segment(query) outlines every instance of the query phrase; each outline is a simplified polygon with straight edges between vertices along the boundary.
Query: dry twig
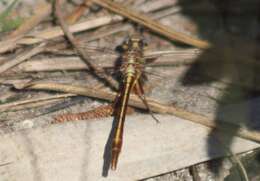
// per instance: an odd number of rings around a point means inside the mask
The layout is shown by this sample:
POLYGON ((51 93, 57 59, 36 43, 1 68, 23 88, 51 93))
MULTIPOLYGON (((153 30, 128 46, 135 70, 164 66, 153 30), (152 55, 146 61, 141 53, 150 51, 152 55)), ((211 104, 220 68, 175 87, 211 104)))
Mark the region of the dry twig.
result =
POLYGON ((62 17, 62 14, 60 8, 60 0, 56 0, 55 3, 55 13, 58 20, 65 35, 76 50, 77 52, 84 61, 90 70, 93 75, 102 80, 106 82, 105 83, 109 84, 111 88, 116 89, 118 88, 118 84, 117 83, 112 77, 106 76, 104 70, 96 66, 92 63, 90 58, 83 49, 79 47, 73 35, 69 30, 67 25, 62 17))
MULTIPOLYGON (((122 19, 120 16, 111 16, 107 15, 109 16, 105 16, 89 20, 86 20, 82 22, 74 24, 70 26, 69 27, 70 32, 72 32, 72 33, 84 31, 108 24, 115 22, 117 22, 122 19)), ((19 44, 24 44, 28 45, 37 43, 50 39, 56 38, 60 36, 63 36, 64 34, 63 30, 59 27, 53 27, 48 29, 47 29, 30 35, 30 37, 26 37, 18 41, 19 44)))
POLYGON ((3 64, 0 66, 0 74, 15 66, 32 57, 32 56, 36 55, 41 52, 42 52, 45 46, 45 43, 41 43, 41 44, 37 46, 30 50, 24 52, 19 55, 13 59, 12 60, 8 60, 3 64))
MULTIPOLYGON (((53 27, 48 29, 31 34, 27 37, 21 37, 14 39, 7 39, 6 41, 0 42, 0 53, 2 53, 15 48, 16 46, 17 45, 22 44, 29 45, 37 43, 64 35, 63 32, 60 27, 53 27)), ((106 16, 98 17, 94 19, 86 20, 82 22, 69 26, 69 29, 72 33, 84 31, 102 26, 113 23, 123 20, 123 17, 116 15, 108 15, 106 16)), ((163 1, 160 6, 141 6, 135 7, 146 13, 166 7, 168 7, 174 4, 174 2, 168 1, 163 1)), ((114 33, 127 30, 130 26, 126 25, 118 27, 116 30, 113 30, 112 33, 114 33)), ((165 13, 161 14, 160 12, 156 12, 152 17, 156 19, 165 16, 165 13)), ((166 12, 166 15, 175 12, 175 10, 171 13, 172 9, 170 12, 166 12)), ((107 32, 106 34, 111 34, 111 32, 107 32)))
POLYGON ((0 111, 5 111, 9 109, 13 109, 18 106, 23 106, 25 105, 35 103, 33 104, 44 101, 55 100, 59 99, 64 98, 75 96, 75 94, 59 94, 61 95, 47 96, 39 98, 34 98, 25 100, 17 101, 9 103, 3 104, 0 105, 0 111))
MULTIPOLYGON (((71 56, 72 57, 66 57, 48 58, 42 59, 25 62, 19 65, 19 70, 23 72, 33 72, 48 71, 71 70, 87 70, 88 68, 84 62, 80 58, 71 56)), ((164 59, 163 57, 157 59, 153 62, 146 66, 156 66, 171 65, 171 66, 183 64, 187 65, 193 63, 195 58, 199 51, 193 49, 193 50, 182 51, 170 50, 149 52, 145 53, 145 57, 154 57, 158 56, 169 55, 164 59)), ((95 55, 91 56, 91 59, 96 60, 92 62, 101 68, 112 68, 115 64, 116 59, 119 56, 109 54, 109 56, 105 56, 95 55)))
POLYGON ((151 30, 164 36, 170 39, 175 41, 176 40, 180 42, 200 48, 206 49, 210 46, 209 42, 204 41, 190 37, 184 34, 174 31, 172 28, 162 24, 140 13, 138 13, 133 10, 131 10, 117 3, 111 1, 99 0, 90 0, 94 3, 112 11, 125 17, 146 27, 151 30))
POLYGON ((0 43, 0 53, 1 53, 11 50, 15 48, 17 44, 17 40, 18 42, 22 37, 23 36, 18 36, 14 38, 9 38, 1 42, 0 43))
MULTIPOLYGON (((150 110, 156 113, 171 114, 189 121, 200 124, 212 129, 216 129, 216 128, 220 130, 227 131, 227 128, 234 126, 233 124, 225 121, 218 121, 218 125, 221 125, 221 127, 217 126, 216 122, 214 120, 199 114, 194 113, 172 106, 162 104, 155 100, 147 98, 147 101, 149 105, 150 110)), ((21 85, 16 86, 17 89, 24 89, 45 90, 58 91, 75 94, 82 95, 90 97, 104 100, 113 101, 116 95, 116 93, 106 91, 98 90, 94 90, 91 88, 67 85, 54 83, 42 83, 32 83, 21 85)), ((260 142, 260 133, 256 131, 250 131, 243 128, 239 128, 241 129, 235 134, 238 136, 250 140, 260 142)), ((130 95, 129 105, 134 107, 146 110, 146 107, 140 99, 135 95, 130 95)))
POLYGON ((69 15, 65 18, 67 23, 69 24, 73 24, 79 20, 79 19, 85 11, 87 9, 87 5, 84 3, 81 4, 69 15))

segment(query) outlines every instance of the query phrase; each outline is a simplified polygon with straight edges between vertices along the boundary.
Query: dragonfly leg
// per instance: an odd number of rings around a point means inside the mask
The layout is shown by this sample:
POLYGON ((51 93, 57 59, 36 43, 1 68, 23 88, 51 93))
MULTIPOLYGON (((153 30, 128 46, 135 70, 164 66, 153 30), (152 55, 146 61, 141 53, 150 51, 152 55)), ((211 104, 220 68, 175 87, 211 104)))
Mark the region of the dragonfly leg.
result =
POLYGON ((151 110, 148 104, 144 93, 144 89, 143 89, 142 85, 139 80, 138 80, 135 85, 134 88, 135 92, 138 96, 143 102, 147 109, 147 110, 154 120, 158 123, 160 123, 160 122, 155 116, 151 110))

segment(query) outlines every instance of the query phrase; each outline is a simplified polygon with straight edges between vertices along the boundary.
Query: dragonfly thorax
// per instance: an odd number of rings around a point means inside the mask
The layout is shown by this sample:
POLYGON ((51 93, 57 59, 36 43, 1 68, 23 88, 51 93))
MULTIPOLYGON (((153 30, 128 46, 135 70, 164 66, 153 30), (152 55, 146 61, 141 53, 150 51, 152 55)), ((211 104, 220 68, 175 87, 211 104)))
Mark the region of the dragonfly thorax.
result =
POLYGON ((135 76, 136 72, 136 68, 132 65, 128 65, 126 69, 125 74, 128 76, 135 76))

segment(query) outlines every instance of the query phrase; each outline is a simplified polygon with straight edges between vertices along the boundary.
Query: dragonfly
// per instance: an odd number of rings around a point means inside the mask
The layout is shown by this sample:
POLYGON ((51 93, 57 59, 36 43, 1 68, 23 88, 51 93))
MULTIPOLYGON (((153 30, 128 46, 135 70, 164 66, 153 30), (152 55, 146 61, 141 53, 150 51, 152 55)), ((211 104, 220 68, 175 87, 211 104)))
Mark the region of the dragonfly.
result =
POLYGON ((159 122, 150 109, 146 100, 145 93, 143 85, 143 81, 146 77, 145 72, 146 74, 145 68, 146 64, 153 62, 148 58, 152 58, 144 55, 147 44, 144 39, 144 38, 139 35, 132 35, 123 43, 122 48, 121 59, 119 67, 116 71, 120 73, 120 84, 118 92, 116 97, 112 106, 105 106, 96 110, 92 111, 82 114, 79 113, 66 115, 61 115, 55 118, 59 122, 63 122, 64 120, 83 119, 86 117, 91 118, 90 114, 93 115, 100 115, 96 117, 104 117, 102 116, 112 114, 114 117, 115 127, 112 140, 110 168, 113 170, 116 170, 120 153, 122 148, 123 143, 123 139, 124 125, 128 108, 128 101, 131 93, 136 94, 143 102, 147 110, 156 121, 159 122))
POLYGON ((124 125, 126 114, 128 101, 130 96, 130 93, 134 90, 137 95, 141 98, 146 107, 148 111, 152 114, 150 110, 147 102, 144 95, 144 90, 142 85, 141 80, 144 76, 144 69, 145 61, 143 53, 145 45, 144 41, 137 36, 133 35, 124 43, 123 47, 124 51, 122 57, 122 64, 120 68, 120 71, 122 75, 122 81, 118 95, 115 101, 115 109, 114 116, 116 124, 115 131, 112 142, 112 152, 111 169, 114 170, 116 169, 119 155, 121 151, 123 139, 123 135, 124 125))

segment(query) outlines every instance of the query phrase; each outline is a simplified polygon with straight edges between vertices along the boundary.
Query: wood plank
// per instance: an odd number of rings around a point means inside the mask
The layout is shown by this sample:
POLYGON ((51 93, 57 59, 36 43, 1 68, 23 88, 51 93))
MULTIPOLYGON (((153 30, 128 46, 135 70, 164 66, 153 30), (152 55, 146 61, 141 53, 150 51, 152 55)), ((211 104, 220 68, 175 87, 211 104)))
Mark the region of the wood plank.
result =
MULTIPOLYGON (((135 180, 145 178, 164 173, 185 167, 216 157, 223 155, 221 150, 217 141, 212 141, 210 146, 214 147, 216 152, 209 156, 207 152, 207 141, 209 129, 197 124, 172 116, 157 116, 162 122, 158 124, 148 115, 128 116, 125 127, 125 133, 123 149, 121 154, 117 171, 110 171, 107 177, 102 177, 103 163, 103 155, 105 147, 111 127, 112 122, 112 118, 107 118, 102 121, 98 120, 92 121, 81 121, 49 126, 48 127, 26 130, 0 136, 0 176, 2 180, 9 180, 30 181, 37 180, 41 181, 50 180, 54 181, 89 180, 135 180)), ((259 144, 239 138, 235 138, 231 149, 236 153, 243 152, 260 146, 259 144)))

